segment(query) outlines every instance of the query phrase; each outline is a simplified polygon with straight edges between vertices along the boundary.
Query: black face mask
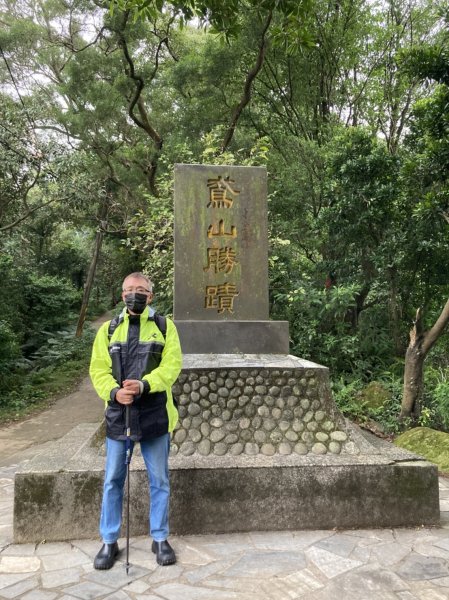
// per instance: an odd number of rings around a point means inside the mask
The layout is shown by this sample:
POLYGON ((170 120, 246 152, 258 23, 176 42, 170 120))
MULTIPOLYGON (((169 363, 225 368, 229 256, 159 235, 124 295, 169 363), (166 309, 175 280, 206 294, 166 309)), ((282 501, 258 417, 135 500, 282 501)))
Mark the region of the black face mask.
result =
POLYGON ((147 304, 148 295, 144 294, 136 292, 130 293, 125 296, 125 303, 127 308, 131 311, 136 314, 141 314, 144 310, 147 304))

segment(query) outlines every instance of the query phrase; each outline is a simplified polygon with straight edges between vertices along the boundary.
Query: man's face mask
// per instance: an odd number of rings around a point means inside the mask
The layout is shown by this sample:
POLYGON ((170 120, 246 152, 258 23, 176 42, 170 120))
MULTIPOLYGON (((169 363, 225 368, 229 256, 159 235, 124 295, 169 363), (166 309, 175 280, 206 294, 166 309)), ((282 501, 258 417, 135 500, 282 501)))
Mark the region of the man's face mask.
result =
POLYGON ((132 311, 133 313, 140 314, 143 312, 147 304, 148 295, 138 292, 126 293, 124 300, 128 310, 132 311))

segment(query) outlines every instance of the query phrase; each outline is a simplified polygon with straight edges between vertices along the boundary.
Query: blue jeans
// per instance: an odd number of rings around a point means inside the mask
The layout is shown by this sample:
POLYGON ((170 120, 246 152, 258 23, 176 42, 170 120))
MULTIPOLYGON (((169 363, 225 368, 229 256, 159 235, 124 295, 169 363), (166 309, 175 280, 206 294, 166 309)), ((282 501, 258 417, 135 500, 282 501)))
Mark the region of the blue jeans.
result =
MULTIPOLYGON (((148 472, 150 499, 150 510, 149 514, 150 534, 155 541, 165 541, 169 535, 168 518, 170 487, 169 482, 168 459, 170 447, 170 434, 168 433, 160 437, 140 442, 141 452, 148 472)), ((104 487, 100 521, 100 534, 104 543, 112 544, 118 539, 121 527, 123 498, 126 475, 125 453, 126 455, 125 441, 117 441, 106 438, 106 461, 104 487)), ((135 443, 131 442, 131 453, 135 443)))

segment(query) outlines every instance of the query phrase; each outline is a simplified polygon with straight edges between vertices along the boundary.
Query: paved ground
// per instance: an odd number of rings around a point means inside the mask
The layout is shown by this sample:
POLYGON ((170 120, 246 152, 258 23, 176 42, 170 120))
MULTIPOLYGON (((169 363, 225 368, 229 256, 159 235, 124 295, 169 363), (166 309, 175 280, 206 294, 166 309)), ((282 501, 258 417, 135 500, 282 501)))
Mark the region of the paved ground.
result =
POLYGON ((98 540, 75 540, 65 543, 49 543, 14 545, 12 539, 13 479, 19 464, 45 449, 47 443, 62 436, 79 422, 101 419, 102 408, 86 379, 77 392, 60 401, 47 411, 22 423, 0 430, 0 598, 35 600, 88 600, 93 599, 126 600, 365 600, 449 600, 449 479, 440 478, 441 528, 431 528, 336 531, 256 532, 244 534, 173 537, 171 541, 178 554, 178 564, 168 567, 158 567, 150 550, 150 540, 144 537, 132 538, 130 552, 131 568, 126 576, 123 551, 112 571, 102 572, 93 570, 92 560, 100 545, 98 540))

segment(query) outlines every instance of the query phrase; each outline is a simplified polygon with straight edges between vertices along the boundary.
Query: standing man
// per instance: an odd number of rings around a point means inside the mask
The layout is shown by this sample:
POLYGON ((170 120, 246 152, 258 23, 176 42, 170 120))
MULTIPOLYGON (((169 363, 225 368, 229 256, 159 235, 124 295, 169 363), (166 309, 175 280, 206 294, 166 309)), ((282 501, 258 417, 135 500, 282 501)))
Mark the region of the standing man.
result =
POLYGON ((122 288, 122 299, 126 306, 118 317, 103 324, 97 334, 94 342, 90 367, 90 374, 95 390, 106 404, 106 460, 103 496, 99 529, 104 544, 93 561, 95 569, 111 569, 119 551, 117 541, 120 533, 124 485, 126 477, 125 450, 126 429, 125 424, 126 405, 130 405, 131 442, 131 452, 136 441, 140 442, 141 452, 148 472, 150 496, 150 534, 153 539, 152 548, 159 565, 170 565, 176 563, 176 556, 167 539, 169 534, 168 515, 170 490, 169 485, 168 459, 170 446, 170 433, 177 423, 178 415, 170 389, 180 373, 182 362, 181 350, 176 327, 172 321, 158 315, 149 306, 153 298, 152 283, 144 274, 135 272, 125 277, 122 288))

